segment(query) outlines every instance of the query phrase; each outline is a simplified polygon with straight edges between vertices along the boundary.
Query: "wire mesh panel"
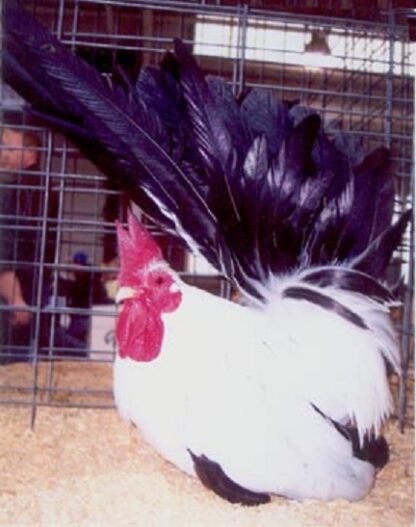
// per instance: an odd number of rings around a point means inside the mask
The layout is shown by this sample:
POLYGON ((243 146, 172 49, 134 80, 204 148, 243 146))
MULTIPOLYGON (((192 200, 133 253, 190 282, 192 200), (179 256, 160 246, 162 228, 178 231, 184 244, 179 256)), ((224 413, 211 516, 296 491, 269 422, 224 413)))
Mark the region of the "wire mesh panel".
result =
MULTIPOLYGON (((206 72, 223 77, 230 83, 236 95, 254 87, 260 87, 282 100, 316 108, 325 120, 328 131, 349 131, 353 138, 358 162, 360 153, 382 145, 391 147, 393 167, 396 178, 396 212, 409 208, 412 194, 414 106, 414 45, 408 39, 408 29, 393 9, 388 12, 383 23, 298 15, 251 8, 247 5, 233 6, 201 2, 72 0, 41 1, 27 0, 22 4, 77 54, 96 67, 109 82, 114 82, 121 71, 134 80, 143 65, 157 64, 176 36, 192 46, 199 63, 206 72)), ((111 363, 114 357, 115 281, 118 264, 114 219, 124 220, 128 202, 80 153, 59 134, 43 127, 32 117, 23 112, 22 101, 4 84, 0 99, 2 115, 2 152, 19 151, 15 164, 2 161, 0 176, 2 196, 1 225, 2 253, 0 278, 7 274, 11 292, 3 296, 1 308, 2 334, 0 355, 1 403, 30 404, 33 409, 42 404, 106 407, 111 405, 111 363), (36 154, 30 163, 22 162, 28 151, 36 154)), ((403 360, 407 370, 407 384, 402 383, 399 390, 401 421, 406 407, 406 388, 413 385, 413 367, 411 363, 413 256, 412 237, 408 233, 390 268, 389 282, 397 288, 403 306, 395 313, 402 342, 403 360)), ((199 259, 191 256, 149 223, 170 262, 189 282, 227 297, 232 293, 225 281, 199 259)))

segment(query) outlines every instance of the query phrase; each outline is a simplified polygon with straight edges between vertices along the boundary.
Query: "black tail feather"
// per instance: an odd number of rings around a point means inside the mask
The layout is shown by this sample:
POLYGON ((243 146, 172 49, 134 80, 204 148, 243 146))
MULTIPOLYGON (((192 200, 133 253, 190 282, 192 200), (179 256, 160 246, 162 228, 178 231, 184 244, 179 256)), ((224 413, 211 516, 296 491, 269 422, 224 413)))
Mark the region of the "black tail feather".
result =
MULTIPOLYGON (((310 109, 294 105, 280 104, 266 91, 253 90, 240 99, 235 99, 226 83, 213 77, 205 78, 186 46, 176 39, 173 52, 165 55, 160 68, 148 67, 143 69, 134 87, 124 81, 124 87, 105 85, 98 73, 64 46, 26 13, 8 1, 4 10, 4 77, 50 125, 60 129, 116 184, 126 190, 134 201, 163 227, 200 252, 215 266, 251 297, 262 298, 264 287, 271 273, 285 273, 298 267, 343 264, 378 279, 382 277, 410 219, 411 212, 404 213, 395 225, 391 226, 394 191, 386 149, 377 149, 357 165, 360 155, 349 154, 350 144, 336 136, 334 142, 325 134, 318 116, 310 109)), ((363 286, 376 294, 384 295, 368 281, 363 286)))
MULTIPOLYGON (((147 196, 143 202, 156 201, 151 197, 156 196, 159 210, 158 218, 165 228, 172 226, 171 216, 186 208, 187 214, 181 216, 184 230, 204 232, 206 242, 203 247, 205 256, 215 265, 222 267, 217 258, 218 244, 223 243, 217 227, 217 221, 198 191, 181 168, 161 146, 159 132, 163 132, 158 116, 148 111, 145 105, 137 99, 133 101, 120 89, 111 90, 104 84, 96 71, 73 54, 54 37, 22 10, 13 6, 5 10, 4 73, 5 80, 18 91, 42 114, 50 114, 53 124, 57 124, 78 144, 94 163, 100 164, 109 178, 123 186, 133 196, 147 196), (95 148, 81 146, 87 136, 96 144, 102 145, 97 156, 95 148), (96 158, 102 156, 105 150, 106 166, 96 158), (82 134, 77 133, 82 128, 82 134)), ((226 245, 220 249, 222 254, 227 254, 226 245)))
POLYGON ((411 209, 402 214, 399 220, 394 224, 386 228, 376 239, 372 240, 366 249, 352 261, 352 267, 362 272, 381 279, 384 277, 385 270, 394 252, 400 244, 401 240, 406 229, 412 218, 413 212, 411 209))
POLYGON ((390 172, 389 151, 385 148, 379 148, 370 153, 354 171, 354 197, 344 229, 338 243, 338 254, 342 260, 349 256, 350 258, 362 253, 367 247, 369 243, 383 231, 390 226, 393 211, 394 195, 394 186, 390 172))

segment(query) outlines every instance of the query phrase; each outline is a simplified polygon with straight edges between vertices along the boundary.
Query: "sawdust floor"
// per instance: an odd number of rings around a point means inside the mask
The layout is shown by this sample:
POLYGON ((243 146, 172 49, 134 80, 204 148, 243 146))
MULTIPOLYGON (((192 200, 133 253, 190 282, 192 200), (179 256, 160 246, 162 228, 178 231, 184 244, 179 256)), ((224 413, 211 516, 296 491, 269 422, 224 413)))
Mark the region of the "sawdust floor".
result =
MULTIPOLYGON (((357 503, 349 503, 341 500, 328 503, 309 501, 300 503, 274 498, 270 504, 255 508, 247 508, 225 502, 203 488, 199 481, 185 475, 161 458, 143 442, 137 429, 121 420, 114 410, 71 409, 44 407, 38 408, 35 431, 30 430, 29 408, 21 406, 0 406, 0 526, 67 526, 202 527, 308 527, 312 526, 321 527, 406 527, 412 525, 414 497, 413 432, 410 428, 402 435, 393 423, 386 434, 391 444, 391 461, 379 475, 376 485, 369 497, 357 503)), ((6 371, 21 371, 22 365, 3 369, 3 378, 6 371)), ((111 377, 107 370, 106 376, 106 383, 111 377)))

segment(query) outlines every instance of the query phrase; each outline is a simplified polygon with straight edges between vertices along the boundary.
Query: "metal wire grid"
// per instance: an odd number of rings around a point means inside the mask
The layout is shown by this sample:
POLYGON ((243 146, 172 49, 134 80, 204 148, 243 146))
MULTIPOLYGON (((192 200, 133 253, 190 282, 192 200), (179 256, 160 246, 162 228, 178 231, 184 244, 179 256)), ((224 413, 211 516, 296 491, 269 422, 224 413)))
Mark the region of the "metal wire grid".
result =
MULTIPOLYGON (((156 63, 173 38, 179 36, 199 50, 198 60, 206 71, 227 78, 236 93, 254 86, 272 90, 280 99, 295 100, 318 109, 332 127, 347 130, 356 135, 367 150, 383 144, 391 148, 397 183, 397 211, 407 208, 412 198, 414 82, 411 72, 414 58, 405 27, 397 24, 395 11, 390 11, 386 24, 351 20, 309 17, 250 9, 247 4, 238 6, 207 5, 203 2, 90 0, 67 0, 35 2, 28 0, 23 4, 64 42, 110 78, 117 63, 133 76, 143 64, 156 63), (337 67, 310 68, 297 65, 293 57, 301 59, 303 52, 292 49, 289 39, 301 38, 305 44, 314 29, 326 31, 336 42, 337 67), (208 31, 215 24, 223 34, 208 31), (280 40, 270 40, 270 35, 279 35, 280 40)), ((36 176, 41 205, 33 228, 41 248, 39 259, 31 264, 36 268, 35 301, 31 308, 33 314, 31 342, 21 353, 30 355, 29 375, 7 375, 0 392, 0 403, 31 404, 33 418, 37 407, 41 404, 104 407, 111 406, 110 385, 97 388, 94 377, 81 387, 76 384, 61 389, 57 381, 57 364, 69 358, 85 372, 100 362, 111 362, 115 349, 91 349, 83 356, 74 356, 74 349, 55 345, 56 324, 75 314, 114 319, 115 308, 71 308, 62 304, 59 292, 60 276, 79 268, 69 260, 74 252, 82 250, 88 253, 91 264, 88 269, 92 276, 115 273, 116 267, 102 268, 104 239, 114 234, 113 223, 104 217, 103 209, 107 198, 115 199, 117 192, 105 186, 105 180, 78 152, 61 137, 23 117, 14 127, 26 132, 34 130, 42 137, 40 169, 29 174, 36 176), (47 341, 40 342, 40 330, 44 316, 51 317, 47 341), (49 302, 44 306, 42 296, 47 274, 52 287, 49 302), (53 255, 45 258, 47 243, 51 238, 56 241, 53 255), (47 213, 52 199, 57 203, 54 218, 47 213)), ((413 340, 412 310, 413 280, 413 238, 409 235, 398 253, 391 271, 392 283, 404 270, 405 282, 400 291, 403 307, 398 319, 407 379, 399 387, 399 416, 402 423, 409 405, 406 394, 414 379, 411 355, 413 340)), ((180 257, 177 266, 193 281, 224 295, 231 293, 218 277, 205 275, 196 264, 180 257)), ((9 96, 3 86, 1 101, 3 113, 21 115, 21 102, 9 96)), ((168 256, 178 254, 178 249, 165 241, 168 256)), ((125 206, 120 199, 116 215, 123 218, 125 206)), ((18 188, 30 189, 24 178, 18 188)), ((16 268, 22 263, 10 261, 16 268)))

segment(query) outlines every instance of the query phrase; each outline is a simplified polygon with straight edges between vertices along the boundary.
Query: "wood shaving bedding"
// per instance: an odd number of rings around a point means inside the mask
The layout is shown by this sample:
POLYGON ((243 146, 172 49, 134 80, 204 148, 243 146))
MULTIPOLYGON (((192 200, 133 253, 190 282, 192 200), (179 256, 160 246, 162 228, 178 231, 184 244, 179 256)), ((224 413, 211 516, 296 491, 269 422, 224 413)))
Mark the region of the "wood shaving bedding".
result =
MULTIPOLYGON (((342 500, 326 503, 310 500, 301 503, 274 497, 269 505, 252 508, 229 504, 205 489, 198 480, 186 475, 164 460, 143 441, 138 430, 118 417, 114 409, 93 409, 46 407, 38 407, 35 430, 30 430, 30 408, 23 406, 0 406, 0 526, 60 526, 205 527, 313 527, 406 527, 412 525, 414 514, 414 442, 413 429, 409 426, 402 435, 394 422, 385 432, 391 447, 391 460, 378 476, 375 487, 369 496, 360 502, 350 503, 342 500)), ((92 369, 76 363, 59 364, 55 385, 71 387, 77 384, 91 387, 93 380, 103 391, 111 381, 111 368, 107 365, 95 365, 92 369)), ((1 368, 0 385, 18 373, 21 381, 29 365, 18 364, 1 368)), ((66 397, 72 396, 69 390, 66 397)))

